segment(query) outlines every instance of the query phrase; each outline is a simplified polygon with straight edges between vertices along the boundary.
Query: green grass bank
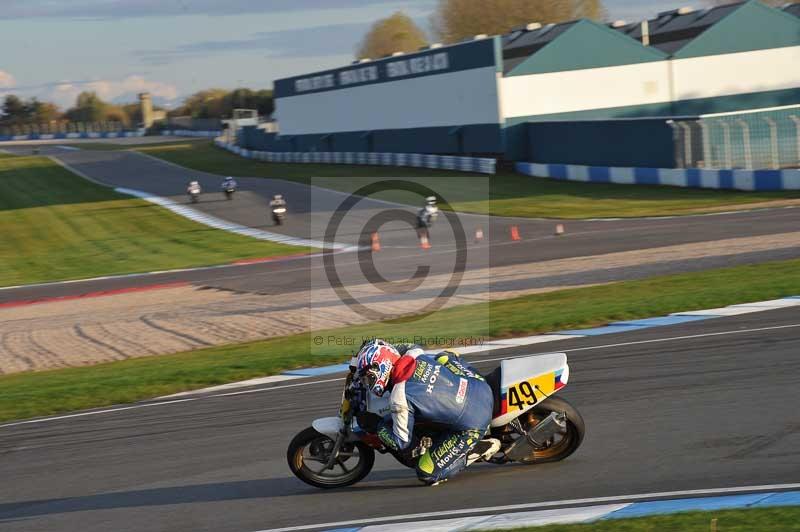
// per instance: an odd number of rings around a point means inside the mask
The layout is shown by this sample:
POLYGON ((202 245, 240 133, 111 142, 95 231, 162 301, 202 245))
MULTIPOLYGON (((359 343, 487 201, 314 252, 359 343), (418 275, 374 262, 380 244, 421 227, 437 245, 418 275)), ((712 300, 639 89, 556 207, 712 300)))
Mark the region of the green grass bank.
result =
POLYGON ((712 531, 711 524, 712 519, 716 519, 716 531, 721 532, 800 532, 800 507, 776 507, 718 511, 712 512, 690 512, 640 518, 599 521, 594 523, 570 525, 554 525, 508 529, 517 532, 707 532, 712 531))
POLYGON ((260 241, 210 228, 186 219, 156 205, 116 193, 111 189, 94 184, 74 175, 45 157, 0 157, 0 248, 0 286, 5 286, 226 263, 232 260, 300 253, 308 249, 260 241))

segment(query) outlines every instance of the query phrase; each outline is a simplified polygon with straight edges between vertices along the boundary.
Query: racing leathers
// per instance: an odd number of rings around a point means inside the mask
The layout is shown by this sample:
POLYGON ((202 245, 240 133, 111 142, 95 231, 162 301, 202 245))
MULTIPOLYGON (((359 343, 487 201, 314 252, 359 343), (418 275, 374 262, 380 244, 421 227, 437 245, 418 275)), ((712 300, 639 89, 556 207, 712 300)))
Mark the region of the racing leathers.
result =
POLYGON ((433 439, 431 447, 418 460, 416 467, 418 478, 430 485, 451 477, 467 467, 467 455, 486 433, 492 418, 493 404, 493 394, 490 387, 481 375, 452 352, 443 352, 437 355, 420 354, 422 350, 414 349, 402 356, 395 364, 391 374, 391 417, 384 418, 378 425, 378 436, 387 447, 397 451, 407 451, 412 446, 414 425, 421 422, 443 428, 433 439))

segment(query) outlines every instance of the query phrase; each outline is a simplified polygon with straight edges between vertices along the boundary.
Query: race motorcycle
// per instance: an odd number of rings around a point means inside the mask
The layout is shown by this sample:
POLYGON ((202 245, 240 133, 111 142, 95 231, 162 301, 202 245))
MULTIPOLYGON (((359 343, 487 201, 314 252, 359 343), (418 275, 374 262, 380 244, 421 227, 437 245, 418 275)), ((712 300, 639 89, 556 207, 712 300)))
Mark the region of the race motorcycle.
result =
POLYGON ((417 221, 418 229, 422 229, 429 230, 437 219, 438 218, 439 210, 437 206, 428 204, 417 212, 417 221))
POLYGON ((201 188, 199 184, 192 184, 187 188, 187 192, 190 198, 191 203, 198 203, 201 192, 201 188))
POLYGON ((286 216, 287 210, 285 206, 275 206, 271 208, 273 221, 275 225, 282 225, 286 216))
POLYGON ((226 199, 229 200, 233 199, 233 196, 236 191, 236 188, 232 186, 228 186, 224 188, 224 192, 226 196, 226 199))
MULTIPOLYGON (((584 439, 585 425, 580 413, 563 398, 554 396, 568 383, 569 371, 566 354, 560 353, 505 360, 485 378, 494 393, 495 401, 489 436, 501 441, 501 449, 486 461, 496 464, 515 462, 532 465, 563 460, 576 451, 584 439)), ((416 461, 406 453, 395 451, 385 446, 374 432, 377 421, 390 413, 389 394, 381 398, 354 387, 355 369, 353 363, 346 381, 339 416, 318 419, 294 437, 287 450, 287 458, 290 469, 303 482, 319 488, 335 488, 353 485, 368 476, 374 464, 375 452, 392 454, 401 464, 413 469, 416 461), (356 419, 354 403, 366 400, 367 415, 374 418, 367 424, 363 413, 356 419), (359 392, 367 397, 356 397, 359 392)), ((415 436, 436 438, 437 428, 418 423, 414 427, 415 436)))

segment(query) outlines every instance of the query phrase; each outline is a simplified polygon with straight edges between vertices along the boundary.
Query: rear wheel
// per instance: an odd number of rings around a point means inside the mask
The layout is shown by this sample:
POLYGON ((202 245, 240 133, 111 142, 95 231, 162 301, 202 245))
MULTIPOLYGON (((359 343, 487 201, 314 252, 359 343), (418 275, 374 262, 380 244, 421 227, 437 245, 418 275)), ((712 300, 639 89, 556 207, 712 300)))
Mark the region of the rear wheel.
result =
POLYGON ((333 465, 332 469, 326 469, 326 465, 336 442, 329 437, 318 432, 313 428, 309 427, 298 434, 289 445, 287 452, 287 459, 291 470, 302 481, 319 488, 335 488, 348 486, 357 483, 369 474, 374 464, 375 455, 374 450, 362 442, 348 443, 342 445, 337 458, 333 465))
POLYGON ((559 461, 563 460, 575 452, 581 444, 585 435, 585 425, 582 416, 571 404, 561 397, 552 396, 541 403, 520 419, 525 431, 529 431, 535 427, 538 422, 544 419, 553 412, 565 413, 567 418, 566 427, 566 432, 562 434, 557 434, 551 438, 543 448, 534 450, 528 457, 519 462, 526 464, 536 464, 559 461))

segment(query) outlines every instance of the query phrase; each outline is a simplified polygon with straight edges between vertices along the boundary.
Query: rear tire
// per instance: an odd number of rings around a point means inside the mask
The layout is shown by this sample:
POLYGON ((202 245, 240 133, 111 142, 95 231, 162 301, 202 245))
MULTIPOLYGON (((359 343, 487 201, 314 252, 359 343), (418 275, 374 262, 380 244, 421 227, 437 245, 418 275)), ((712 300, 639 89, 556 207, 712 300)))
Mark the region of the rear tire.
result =
POLYGON ((531 410, 522 425, 529 431, 539 421, 550 415, 552 412, 565 413, 567 417, 567 432, 556 442, 546 449, 534 451, 529 457, 520 462, 526 464, 537 464, 561 461, 575 452, 581 444, 585 436, 585 424, 583 418, 576 408, 563 398, 559 396, 551 396, 531 410))
POLYGON ((342 446, 340 453, 351 453, 337 463, 332 470, 320 471, 329 455, 327 451, 332 449, 334 442, 331 438, 318 432, 310 426, 297 434, 291 442, 287 451, 287 461, 292 472, 302 481, 317 488, 328 489, 339 488, 352 485, 360 481, 369 474, 374 464, 375 456, 374 450, 362 442, 349 443, 342 446), (317 469, 309 467, 309 462, 320 465, 317 469), (357 463, 351 463, 352 458, 357 458, 357 463))

